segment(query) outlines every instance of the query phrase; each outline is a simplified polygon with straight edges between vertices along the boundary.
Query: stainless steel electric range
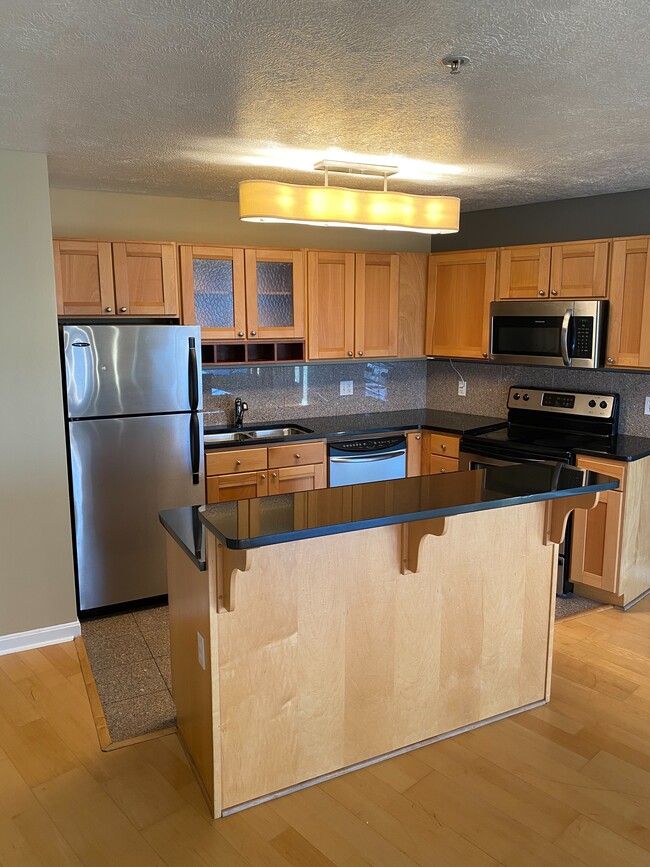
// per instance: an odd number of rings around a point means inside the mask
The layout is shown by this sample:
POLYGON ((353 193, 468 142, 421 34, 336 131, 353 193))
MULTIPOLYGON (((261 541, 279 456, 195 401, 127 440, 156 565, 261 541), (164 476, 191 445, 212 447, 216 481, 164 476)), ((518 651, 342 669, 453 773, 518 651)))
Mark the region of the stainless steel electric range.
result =
MULTIPOLYGON (((507 403, 508 413, 507 426, 481 434, 464 436, 461 440, 460 469, 464 470, 520 463, 554 462, 574 465, 576 455, 583 451, 605 455, 609 454, 618 430, 619 395, 611 393, 591 393, 512 386, 509 391, 507 403)), ((568 580, 571 528, 569 523, 564 544, 560 546, 557 593, 562 594, 570 592, 572 586, 568 580)))

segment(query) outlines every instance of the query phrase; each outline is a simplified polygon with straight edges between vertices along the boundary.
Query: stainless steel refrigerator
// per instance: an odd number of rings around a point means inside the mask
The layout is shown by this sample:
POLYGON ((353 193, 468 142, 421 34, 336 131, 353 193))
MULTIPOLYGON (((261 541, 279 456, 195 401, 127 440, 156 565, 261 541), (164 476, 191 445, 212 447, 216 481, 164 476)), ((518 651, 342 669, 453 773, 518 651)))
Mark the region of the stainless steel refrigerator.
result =
POLYGON ((161 509, 204 503, 202 392, 200 381, 200 328, 164 325, 79 325, 62 326, 66 387, 71 486, 73 499, 79 605, 81 612, 167 593, 164 533, 157 517, 161 509))

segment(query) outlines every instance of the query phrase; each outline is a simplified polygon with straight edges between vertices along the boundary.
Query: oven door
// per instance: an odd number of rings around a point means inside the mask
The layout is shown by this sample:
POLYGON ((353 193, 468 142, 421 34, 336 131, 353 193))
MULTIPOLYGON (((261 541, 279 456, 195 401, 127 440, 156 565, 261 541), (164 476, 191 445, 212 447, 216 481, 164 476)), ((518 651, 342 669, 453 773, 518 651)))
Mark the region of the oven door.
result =
MULTIPOLYGON (((542 463, 557 462, 558 466, 569 463, 568 459, 552 461, 549 457, 545 459, 531 457, 500 449, 498 457, 488 451, 483 452, 479 446, 468 446, 468 450, 461 449, 459 456, 459 470, 476 470, 526 463, 542 463)), ((564 541, 558 546, 558 567, 556 589, 556 595, 564 595, 571 592, 573 585, 568 581, 569 569, 569 557, 572 521, 572 516, 570 516, 567 524, 564 541)))

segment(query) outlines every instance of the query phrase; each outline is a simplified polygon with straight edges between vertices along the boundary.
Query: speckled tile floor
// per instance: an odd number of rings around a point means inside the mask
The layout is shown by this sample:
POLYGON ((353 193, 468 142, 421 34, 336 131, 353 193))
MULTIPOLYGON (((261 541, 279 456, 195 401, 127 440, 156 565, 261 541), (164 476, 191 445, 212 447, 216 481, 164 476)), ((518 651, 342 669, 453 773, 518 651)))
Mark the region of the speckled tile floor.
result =
POLYGON ((602 603, 572 594, 562 597, 556 597, 556 606, 555 619, 558 620, 575 614, 602 607, 602 603))
POLYGON ((81 622, 82 635, 110 734, 113 742, 122 741, 176 725, 176 711, 171 695, 171 672, 167 605, 99 618, 81 622))

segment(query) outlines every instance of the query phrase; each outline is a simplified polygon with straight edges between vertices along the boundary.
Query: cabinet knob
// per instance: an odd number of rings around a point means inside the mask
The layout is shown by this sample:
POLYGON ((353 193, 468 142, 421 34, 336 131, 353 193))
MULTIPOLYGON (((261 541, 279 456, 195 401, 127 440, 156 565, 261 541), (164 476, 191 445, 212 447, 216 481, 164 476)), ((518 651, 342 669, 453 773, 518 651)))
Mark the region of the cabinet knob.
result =
POLYGON ((252 331, 251 332, 251 336, 255 337, 257 334, 258 333, 254 330, 252 331))
POLYGON ((262 480, 266 480, 266 474, 262 474, 261 477, 262 480))
POLYGON ((238 336, 240 337, 244 337, 244 332, 242 331, 238 331, 238 336))
POLYGON ((364 354, 362 350, 359 350, 358 353, 359 356, 363 356, 363 354, 364 354))
POLYGON ((610 364, 612 364, 616 361, 615 360, 613 357, 609 357, 608 356, 607 361, 610 364))
POLYGON ((483 358, 487 358, 488 357, 488 353, 487 352, 483 352, 482 355, 483 358))
POLYGON ((415 440, 419 440, 418 441, 422 438, 421 437, 419 434, 415 436, 415 440))
POLYGON ((106 307, 105 310, 106 313, 111 313, 113 312, 113 308, 111 307, 106 307))
POLYGON ((540 289, 538 293, 540 297, 545 295, 545 291, 541 289, 540 289))
POLYGON ((275 472, 273 473, 272 474, 272 478, 277 478, 277 473, 275 472))
POLYGON ((240 466, 241 464, 241 460, 236 460, 236 466, 240 466))
POLYGON ((442 474, 446 473, 446 469, 445 468, 441 468, 440 471, 441 475, 442 474))
POLYGON ((121 313, 125 313, 127 312, 127 308, 125 307, 120 307, 120 311, 121 313))
POLYGON ((300 453, 296 453, 295 456, 296 459, 300 459, 301 457, 300 453))
POLYGON ((353 352, 352 351, 348 351, 347 354, 350 358, 351 357, 353 356, 353 352))
POLYGON ((552 296, 556 296, 558 295, 558 291, 554 289, 550 291, 552 296))
POLYGON ((445 451, 447 447, 446 444, 442 443, 441 445, 441 449, 444 451, 445 451))

